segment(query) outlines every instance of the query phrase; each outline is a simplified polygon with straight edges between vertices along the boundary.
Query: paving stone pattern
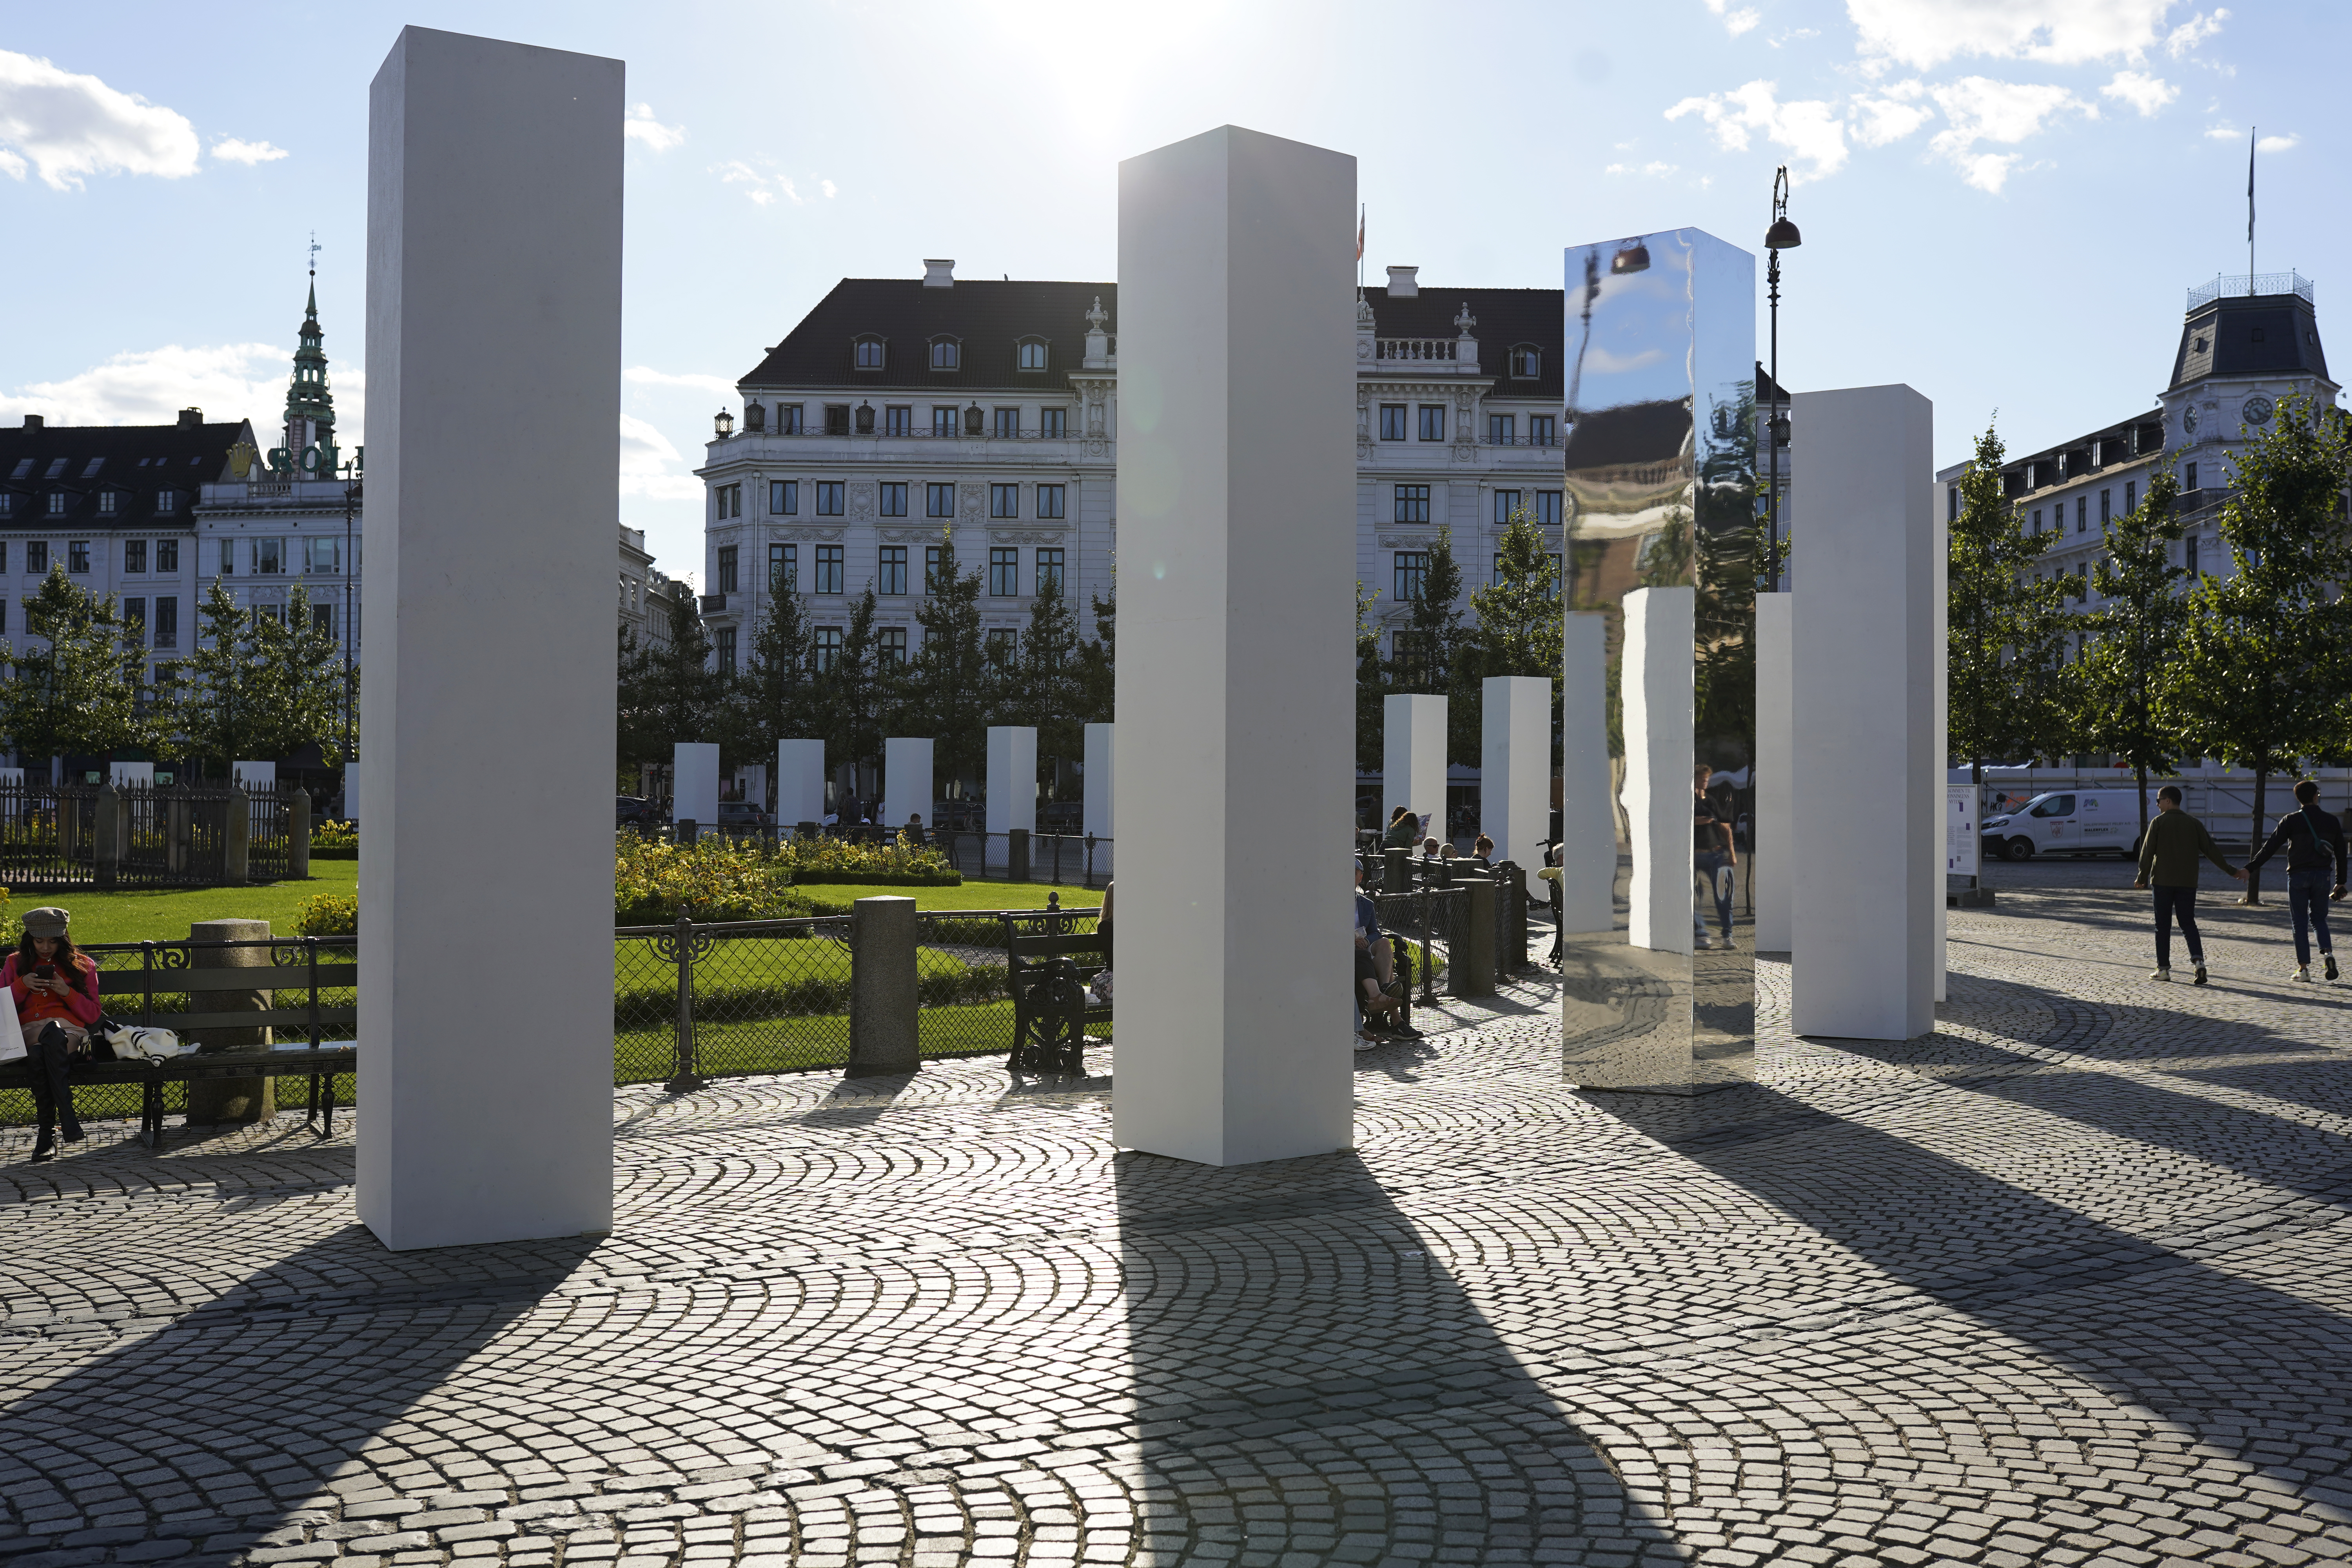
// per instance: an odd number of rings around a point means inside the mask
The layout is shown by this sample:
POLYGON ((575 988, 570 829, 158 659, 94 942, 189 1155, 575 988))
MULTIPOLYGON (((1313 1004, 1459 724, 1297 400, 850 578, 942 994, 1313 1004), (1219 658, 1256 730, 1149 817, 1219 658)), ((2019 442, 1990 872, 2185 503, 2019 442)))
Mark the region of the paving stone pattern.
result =
MULTIPOLYGON (((67 1160, 32 1166, 25 1133, 0 1134, 0 1568, 152 1562, 581 1564, 1322 1563, 2289 1564, 2352 1559, 2352 1285, 2341 1262, 2352 1170, 2344 990, 2286 983, 2281 911, 2208 914, 2219 984, 2150 985, 2137 900, 2115 889, 2011 882, 1995 910, 1955 913, 1952 995, 1933 1037, 1895 1046, 1767 1037, 1758 1083, 1692 1101, 1578 1093, 1560 1084, 1546 983, 1451 1011, 1444 1033, 1357 1058, 1359 1147, 1329 1157, 1222 1172, 1110 1150, 1108 1078, 1051 1091, 1009 1081, 1000 1058, 936 1066, 908 1080, 742 1079, 676 1100, 648 1086, 617 1095, 619 1224, 613 1237, 390 1256, 352 1218, 350 1142, 314 1141, 291 1122, 147 1153, 112 1124, 67 1160)), ((1776 1020, 1787 971, 1762 965, 1776 1020)))

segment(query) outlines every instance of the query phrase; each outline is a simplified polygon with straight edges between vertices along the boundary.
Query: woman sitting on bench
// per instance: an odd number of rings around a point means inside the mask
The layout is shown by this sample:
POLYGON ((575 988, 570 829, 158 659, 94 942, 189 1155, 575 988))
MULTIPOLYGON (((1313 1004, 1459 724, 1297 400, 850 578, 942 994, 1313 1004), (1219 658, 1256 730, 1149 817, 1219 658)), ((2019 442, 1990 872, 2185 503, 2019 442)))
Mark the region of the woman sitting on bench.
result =
POLYGON ((69 915, 66 910, 53 906, 34 909, 26 913, 19 949, 0 964, 0 983, 8 986, 30 1068, 38 1124, 34 1161, 53 1159, 56 1144, 55 1130, 61 1120, 66 1142, 80 1141, 84 1135, 73 1105, 68 1077, 71 1059, 89 1054, 88 1029, 101 1015, 96 962, 76 950, 68 935, 69 915))

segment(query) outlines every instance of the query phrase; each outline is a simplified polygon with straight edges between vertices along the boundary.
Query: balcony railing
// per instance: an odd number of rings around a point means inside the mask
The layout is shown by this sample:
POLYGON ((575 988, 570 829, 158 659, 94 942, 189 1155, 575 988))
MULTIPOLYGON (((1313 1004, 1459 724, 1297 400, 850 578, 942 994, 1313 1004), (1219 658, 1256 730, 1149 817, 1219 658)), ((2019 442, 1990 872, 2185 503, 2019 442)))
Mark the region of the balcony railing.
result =
POLYGON ((2218 275, 2211 281, 2190 288, 2187 293, 2187 310, 2192 311, 2217 298, 2286 294, 2294 294, 2308 303, 2315 303, 2313 282, 2292 270, 2283 273, 2232 275, 2218 275))

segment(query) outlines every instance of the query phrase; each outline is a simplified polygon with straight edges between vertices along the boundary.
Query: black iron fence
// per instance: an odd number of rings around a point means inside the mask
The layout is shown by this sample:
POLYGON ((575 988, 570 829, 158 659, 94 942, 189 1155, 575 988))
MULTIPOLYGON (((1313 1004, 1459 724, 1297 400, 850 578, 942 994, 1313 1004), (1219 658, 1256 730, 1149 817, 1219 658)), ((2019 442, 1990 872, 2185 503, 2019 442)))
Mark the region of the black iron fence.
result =
POLYGON ((103 784, 0 781, 0 884, 20 892, 191 888, 268 882, 308 874, 309 797, 293 783, 250 792, 227 784, 103 784))

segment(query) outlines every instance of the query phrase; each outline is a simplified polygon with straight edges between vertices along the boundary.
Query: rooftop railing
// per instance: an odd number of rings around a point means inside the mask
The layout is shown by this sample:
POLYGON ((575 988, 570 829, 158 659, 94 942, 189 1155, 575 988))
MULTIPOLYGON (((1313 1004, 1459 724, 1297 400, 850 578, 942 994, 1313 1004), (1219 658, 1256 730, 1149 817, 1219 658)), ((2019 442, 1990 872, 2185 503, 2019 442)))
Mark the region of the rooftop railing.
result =
POLYGON ((2217 298, 2294 294, 2308 303, 2315 303, 2313 282, 2292 270, 2283 273, 2232 275, 2218 275, 2211 281, 2190 288, 2187 293, 2187 310, 2192 311, 2217 298))

